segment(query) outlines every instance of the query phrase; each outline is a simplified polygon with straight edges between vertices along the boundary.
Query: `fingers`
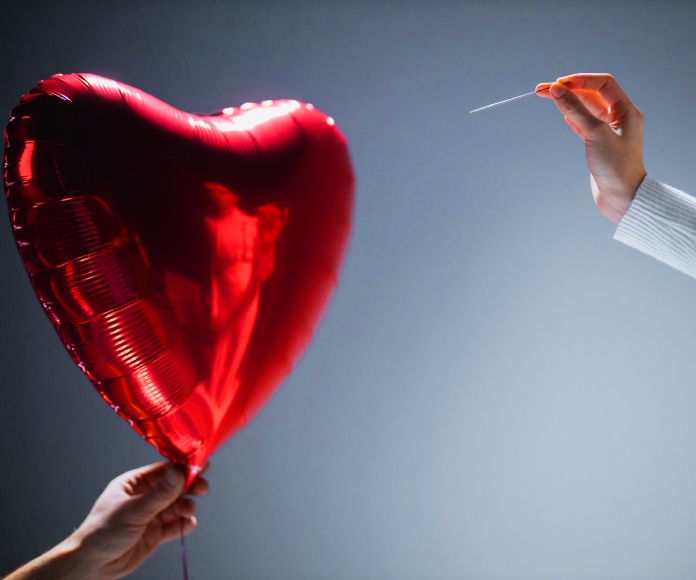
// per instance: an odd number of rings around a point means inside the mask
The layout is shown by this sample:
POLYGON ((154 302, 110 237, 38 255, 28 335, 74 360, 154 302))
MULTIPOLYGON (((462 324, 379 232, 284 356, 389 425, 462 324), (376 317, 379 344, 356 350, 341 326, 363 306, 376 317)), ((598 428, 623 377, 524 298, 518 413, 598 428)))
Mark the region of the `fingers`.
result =
POLYGON ((154 488, 172 464, 166 461, 162 461, 139 468, 134 469, 123 474, 115 480, 121 482, 125 491, 130 495, 138 495, 146 492, 154 488))
POLYGON ((582 132, 578 126, 572 121, 567 117, 563 117, 565 121, 569 126, 581 139, 585 140, 585 138, 582 132))
POLYGON ((611 132, 609 126, 592 113, 573 92, 557 82, 550 85, 550 93, 557 107, 565 117, 573 123, 572 128, 581 135, 584 140, 597 137, 606 136, 607 131, 611 132))
POLYGON ((196 505, 194 500, 187 498, 181 498, 163 511, 157 516, 163 526, 175 521, 177 521, 181 518, 185 518, 189 519, 195 515, 196 509, 196 505))
POLYGON ((194 531, 197 526, 197 520, 194 516, 190 518, 182 518, 162 526, 160 544, 172 541, 178 539, 182 535, 187 535, 194 531))
MULTIPOLYGON (((161 538, 160 543, 165 543, 179 538, 182 534, 187 535, 194 531, 197 526, 197 520, 195 516, 196 506, 195 501, 187 497, 181 497, 173 503, 159 514, 157 518, 161 527, 161 538)), ((209 490, 209 482, 204 478, 199 475, 186 493, 189 496, 194 496, 198 497, 206 495, 209 490)), ((209 471, 210 463, 206 463, 201 471, 201 475, 209 471)))
POLYGON ((535 91, 539 97, 550 99, 551 97, 549 93, 549 89, 552 83, 540 83, 535 87, 535 91))
POLYGON ((147 469, 147 475, 144 479, 150 488, 139 495, 134 496, 130 506, 134 514, 138 514, 141 518, 153 517, 174 503, 181 495, 184 489, 185 477, 181 469, 169 462, 151 471, 147 469))
MULTIPOLYGON (((184 492, 184 488, 186 476, 180 467, 170 462, 159 462, 125 473, 111 483, 122 490, 129 498, 124 504, 124 515, 134 521, 147 521, 169 510, 167 518, 174 514, 178 517, 193 516, 188 511, 193 504, 192 500, 178 501, 184 492)), ((209 483, 204 477, 198 477, 187 491, 187 495, 199 497, 207 494, 209 490, 209 483)), ((209 468, 209 462, 200 472, 205 473, 209 468)))
MULTIPOLYGON (((598 92, 589 90, 575 89, 573 92, 584 106, 594 115, 603 121, 609 124, 617 121, 616 113, 601 96, 598 92)), ((543 92, 537 93, 540 97, 553 100, 553 96, 548 89, 543 92)), ((542 83, 536 87, 550 87, 552 83, 542 83)))
POLYGON ((615 107, 622 103, 627 104, 632 104, 629 98, 611 74, 582 73, 582 74, 576 74, 558 78, 556 82, 560 83, 573 90, 578 89, 584 89, 598 92, 608 103, 610 106, 615 107))
POLYGON ((209 491, 209 483, 206 478, 198 477, 194 482, 186 493, 191 496, 195 496, 198 497, 206 495, 209 491))
POLYGON ((619 125, 626 131, 642 131, 643 121, 642 113, 633 103, 611 74, 582 73, 561 77, 556 81, 569 89, 577 95, 584 93, 594 95, 593 102, 597 104, 598 110, 590 110, 607 122, 619 125))

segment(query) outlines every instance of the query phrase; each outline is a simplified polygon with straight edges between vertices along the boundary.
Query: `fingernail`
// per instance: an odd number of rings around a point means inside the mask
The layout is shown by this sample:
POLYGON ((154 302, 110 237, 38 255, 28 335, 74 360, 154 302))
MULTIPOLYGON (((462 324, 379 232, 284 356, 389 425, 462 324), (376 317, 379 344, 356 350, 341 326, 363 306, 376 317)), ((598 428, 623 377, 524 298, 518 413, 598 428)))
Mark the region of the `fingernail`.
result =
POLYGON ((178 474, 176 469, 174 468, 170 468, 167 472, 165 476, 165 477, 167 484, 174 488, 178 482, 178 474))
POLYGON ((562 85, 558 83, 553 83, 551 86, 550 91, 555 98, 560 98, 564 96, 567 92, 567 89, 562 85))

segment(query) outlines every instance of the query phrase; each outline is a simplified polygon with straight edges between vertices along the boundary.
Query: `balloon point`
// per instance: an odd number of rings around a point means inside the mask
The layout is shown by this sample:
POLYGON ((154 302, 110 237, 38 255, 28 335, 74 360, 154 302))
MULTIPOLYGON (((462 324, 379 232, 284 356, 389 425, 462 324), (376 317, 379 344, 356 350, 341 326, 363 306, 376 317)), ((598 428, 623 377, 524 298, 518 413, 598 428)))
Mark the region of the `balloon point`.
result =
POLYGON ((271 100, 265 100, 261 102, 261 105, 265 107, 271 106, 273 103, 273 101, 271 100))
POLYGON ((223 114, 228 115, 232 115, 234 112, 234 107, 227 107, 222 110, 223 114))
POLYGON ((331 117, 327 117, 326 120, 327 124, 331 126, 334 126, 335 124, 335 120, 331 117))
POLYGON ((311 110, 315 109, 314 108, 313 104, 309 103, 307 103, 306 106, 307 109, 311 110))
POLYGON ((240 107, 241 110, 246 110, 254 107, 256 105, 253 103, 247 102, 243 104, 240 107))

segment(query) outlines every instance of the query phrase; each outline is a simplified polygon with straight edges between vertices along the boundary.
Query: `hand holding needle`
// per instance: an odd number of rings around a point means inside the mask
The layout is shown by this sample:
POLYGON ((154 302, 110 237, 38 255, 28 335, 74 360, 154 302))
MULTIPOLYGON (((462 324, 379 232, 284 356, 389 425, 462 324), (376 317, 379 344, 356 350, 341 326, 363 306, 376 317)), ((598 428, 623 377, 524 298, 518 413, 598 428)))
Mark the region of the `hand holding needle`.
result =
POLYGON ((537 90, 548 87, 550 91, 540 96, 553 101, 570 127, 584 142, 586 159, 590 170, 592 194, 598 209, 606 217, 618 225, 631 204, 647 173, 643 163, 643 116, 616 81, 612 75, 582 73, 559 78, 556 82, 537 85, 537 90))

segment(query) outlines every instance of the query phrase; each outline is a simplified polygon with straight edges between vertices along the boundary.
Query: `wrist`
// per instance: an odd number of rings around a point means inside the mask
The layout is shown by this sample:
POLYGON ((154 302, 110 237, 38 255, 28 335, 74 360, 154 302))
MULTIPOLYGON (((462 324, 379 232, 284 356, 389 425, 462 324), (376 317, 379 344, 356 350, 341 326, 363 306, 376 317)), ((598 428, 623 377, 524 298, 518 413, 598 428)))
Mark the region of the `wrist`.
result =
POLYGON ((50 577, 61 578, 73 578, 83 580, 88 580, 101 578, 89 555, 89 549, 85 547, 80 536, 74 533, 49 552, 52 557, 52 565, 56 572, 63 574, 50 577))
POLYGON ((5 580, 64 580, 72 579, 89 580, 102 578, 91 562, 79 536, 73 534, 44 554, 26 564, 5 578, 5 580))
POLYGON ((635 171, 633 178, 627 182, 624 188, 623 195, 621 195, 614 209, 614 216, 609 218, 617 224, 618 224, 628 210, 636 196, 637 193, 647 174, 645 168, 641 165, 640 169, 635 171))
POLYGON ((644 168, 642 167, 634 172, 631 177, 627 177, 620 181, 616 180, 608 186, 599 186, 596 181, 593 174, 592 179, 592 190, 596 205, 602 215, 616 224, 619 223, 631 205, 637 193, 647 174, 644 168))
POLYGON ((94 560, 91 556, 91 551, 77 530, 56 547, 59 558, 68 574, 66 577, 75 578, 82 580, 90 580, 99 578, 103 578, 94 560))

